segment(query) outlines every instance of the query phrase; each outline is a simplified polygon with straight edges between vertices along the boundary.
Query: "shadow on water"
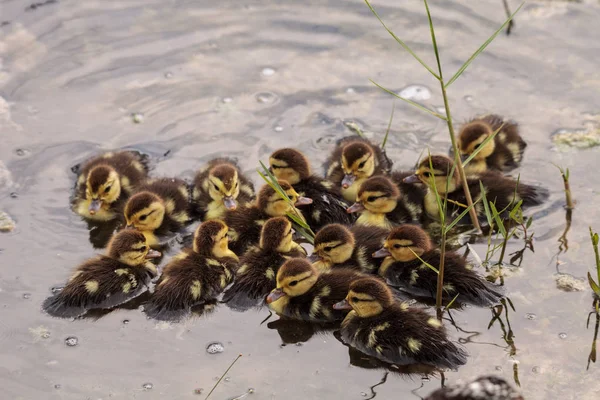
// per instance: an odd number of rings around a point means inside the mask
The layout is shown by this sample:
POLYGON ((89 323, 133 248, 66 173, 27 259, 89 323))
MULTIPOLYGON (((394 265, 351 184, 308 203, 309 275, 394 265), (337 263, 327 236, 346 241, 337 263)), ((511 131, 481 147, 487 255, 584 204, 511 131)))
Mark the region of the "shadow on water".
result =
POLYGON ((515 359, 517 352, 517 348, 515 344, 515 335, 510 322, 509 315, 510 310, 516 312, 515 308, 510 298, 507 297, 501 300, 501 304, 491 308, 492 314, 492 318, 488 326, 488 330, 492 328, 497 321, 502 333, 502 337, 507 346, 509 356, 513 362, 513 379, 516 385, 520 387, 521 385, 519 378, 519 364, 515 359))

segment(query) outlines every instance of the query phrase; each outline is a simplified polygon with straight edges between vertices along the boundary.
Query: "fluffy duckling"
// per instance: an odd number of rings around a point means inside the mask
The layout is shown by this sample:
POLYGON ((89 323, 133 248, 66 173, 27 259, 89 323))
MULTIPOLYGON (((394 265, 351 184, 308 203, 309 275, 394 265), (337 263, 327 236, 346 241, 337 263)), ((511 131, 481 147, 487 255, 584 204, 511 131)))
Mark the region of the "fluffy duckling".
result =
POLYGON ((395 301, 390 289, 381 281, 372 277, 368 277, 351 282, 347 297, 333 306, 335 310, 351 310, 341 324, 341 334, 343 341, 366 354, 370 355, 392 364, 424 364, 453 369, 466 363, 466 352, 450 341, 443 326, 438 320, 421 309, 410 307, 406 304, 395 301))
POLYGON ((524 151, 527 145, 520 135, 517 123, 505 120, 501 117, 497 115, 487 115, 472 120, 463 126, 458 135, 458 145, 461 156, 466 158, 479 148, 483 141, 497 130, 503 127, 496 135, 493 140, 490 140, 469 163, 465 168, 467 174, 480 173, 487 170, 495 170, 504 172, 518 167, 522 159, 524 151))
POLYGON ((351 224, 354 218, 345 211, 348 206, 342 197, 338 187, 334 188, 332 183, 312 174, 309 162, 305 155, 293 148, 286 148, 275 151, 269 158, 270 167, 273 174, 277 179, 284 180, 291 184, 298 193, 313 200, 312 204, 308 205, 303 209, 307 224, 315 231, 328 224, 333 223, 351 224))
POLYGON ((189 194, 187 185, 184 180, 173 178, 160 178, 146 184, 127 201, 124 212, 127 226, 132 226, 141 231, 145 234, 150 245, 155 247, 159 242, 155 234, 161 235, 170 231, 174 232, 180 229, 190 220, 189 211, 189 194))
POLYGON ((389 174, 392 167, 392 162, 386 155, 383 149, 375 145, 366 139, 355 136, 351 136, 340 140, 326 163, 327 168, 326 175, 329 180, 336 186, 341 187, 341 192, 345 200, 350 203, 356 201, 358 191, 362 182, 374 175, 389 174))
POLYGON ((268 220, 262 228, 259 246, 250 248, 240 259, 240 267, 237 271, 234 284, 224 293, 223 301, 236 310, 243 311, 255 306, 263 306, 265 297, 276 287, 276 275, 279 268, 287 259, 306 257, 306 251, 292 239, 293 231, 291 222, 285 217, 276 217, 268 220))
POLYGON ((460 383, 438 389, 425 398, 425 400, 524 400, 523 396, 502 378, 494 376, 483 376, 464 384, 460 383))
MULTIPOLYGON (((299 210, 292 206, 285 200, 281 198, 279 194, 268 185, 264 185, 259 192, 255 204, 240 207, 236 210, 227 212, 225 216, 225 221, 230 229, 230 247, 236 254, 241 255, 246 252, 249 247, 259 242, 262 227, 269 218, 274 217, 284 216, 289 212, 295 212, 302 217, 302 213, 299 210)), ((301 197, 287 181, 277 180, 281 187, 296 206, 308 205, 313 201, 309 198, 301 197)))
POLYGON ((147 259, 160 257, 160 252, 150 249, 143 234, 137 230, 129 229, 124 229, 114 235, 109 244, 106 255, 97 256, 86 261, 77 267, 62 291, 46 299, 42 306, 43 310, 52 316, 64 318, 74 318, 83 315, 91 309, 109 309, 120 305, 138 296, 146 291, 150 282, 157 275, 157 268, 147 259))
MULTIPOLYGON (((424 207, 428 216, 435 220, 439 220, 439 213, 435 193, 432 187, 433 183, 430 179, 433 177, 439 196, 448 198, 447 210, 451 218, 460 215, 466 208, 466 201, 459 175, 455 168, 452 178, 448 179, 454 165, 453 161, 448 157, 440 155, 433 155, 423 160, 414 174, 404 179, 405 183, 414 183, 421 182, 429 187, 424 199, 424 207)), ((467 176, 467 182, 474 202, 481 197, 480 181, 486 190, 487 201, 495 203, 497 210, 505 210, 510 211, 511 206, 515 205, 518 201, 523 200, 522 207, 524 208, 541 204, 549 196, 546 189, 525 184, 504 176, 500 172, 488 171, 477 175, 467 176)), ((484 205, 480 201, 475 207, 479 218, 485 221, 484 205)), ((471 222, 467 214, 461 223, 467 224, 471 222)))
POLYGON ((144 308, 146 314, 155 319, 175 322, 189 316, 194 306, 213 301, 232 281, 238 265, 238 258, 228 247, 228 227, 221 220, 212 220, 201 223, 196 230, 192 249, 186 248, 180 254, 176 255, 164 269, 151 298, 144 308))
POLYGON ((81 166, 76 186, 76 192, 73 202, 73 209, 76 213, 89 220, 106 221, 114 219, 122 213, 124 204, 133 191, 147 179, 148 167, 140 153, 129 151, 109 152, 91 159, 81 166))
POLYGON ((373 253, 381 248, 389 232, 387 229, 373 226, 356 225, 349 228, 340 224, 330 224, 318 231, 314 239, 314 251, 311 259, 316 260, 313 264, 319 271, 326 271, 332 268, 342 267, 370 273, 376 273, 381 263, 381 259, 371 257, 373 253))
MULTIPOLYGON (((403 225, 392 230, 386 240, 383 247, 372 255, 376 257, 385 258, 379 270, 379 275, 388 280, 391 285, 398 287, 412 295, 435 298, 438 274, 427 266, 423 261, 438 269, 440 264, 440 250, 433 247, 429 236, 421 227, 414 225, 403 225)), ((470 269, 465 258, 456 252, 446 251, 444 265, 444 299, 451 300, 458 294, 457 302, 462 303, 468 303, 480 306, 490 306, 496 304, 502 296, 501 290, 485 280, 470 269)))
POLYGON ((296 319, 317 322, 338 321, 343 319, 346 314, 345 310, 333 310, 333 305, 345 297, 351 282, 365 275, 353 270, 338 268, 319 274, 318 270, 306 259, 294 258, 285 262, 280 268, 276 276, 277 286, 267 297, 266 302, 270 309, 281 315, 296 319))
POLYGON ((207 165, 198 171, 194 179, 192 197, 193 203, 195 210, 200 216, 202 220, 223 219, 227 210, 235 210, 239 204, 247 204, 253 201, 255 196, 254 187, 251 181, 243 174, 235 161, 231 159, 223 158, 218 158, 213 160, 209 161, 207 165))
POLYGON ((396 225, 411 222, 418 222, 422 213, 422 200, 424 197, 424 193, 421 188, 404 183, 402 188, 388 177, 382 176, 374 176, 364 181, 361 185, 357 195, 356 203, 347 209, 347 213, 362 212, 356 223, 359 225, 376 226, 388 229, 396 225), (406 194, 400 189, 407 189, 406 194))

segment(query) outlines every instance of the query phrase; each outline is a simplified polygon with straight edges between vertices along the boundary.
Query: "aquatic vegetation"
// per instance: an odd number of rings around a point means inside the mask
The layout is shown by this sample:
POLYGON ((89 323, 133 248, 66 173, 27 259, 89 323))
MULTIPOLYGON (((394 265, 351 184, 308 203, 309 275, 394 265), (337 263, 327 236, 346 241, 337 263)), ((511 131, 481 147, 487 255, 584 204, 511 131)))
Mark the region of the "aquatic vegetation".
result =
MULTIPOLYGON (((598 281, 594 281, 589 271, 588 274, 588 279, 590 286, 597 297, 600 298, 600 256, 598 247, 599 241, 599 237, 598 233, 593 232, 592 227, 589 228, 591 240, 595 255, 595 260, 597 273, 598 281)), ((596 308, 598 311, 598 306, 596 303, 596 308)))
POLYGON ((561 174, 561 176, 563 180, 564 188, 566 199, 566 208, 571 210, 574 209, 574 203, 572 197, 569 180, 570 176, 570 173, 568 167, 567 169, 563 169, 563 168, 555 164, 555 165, 559 170, 561 174))

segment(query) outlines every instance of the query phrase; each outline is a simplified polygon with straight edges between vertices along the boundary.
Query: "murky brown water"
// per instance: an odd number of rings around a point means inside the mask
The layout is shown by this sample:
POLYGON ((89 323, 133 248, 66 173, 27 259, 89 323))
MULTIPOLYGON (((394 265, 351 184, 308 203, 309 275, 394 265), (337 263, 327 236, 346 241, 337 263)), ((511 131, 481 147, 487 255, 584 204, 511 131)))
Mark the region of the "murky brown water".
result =
MULTIPOLYGON (((68 210, 69 196, 74 177, 69 167, 101 150, 133 146, 158 160, 153 174, 190 177, 205 159, 224 154, 238 157, 249 172, 274 149, 292 144, 308 153, 317 168, 336 139, 350 133, 342 122, 352 119, 381 138, 388 121, 393 99, 368 83, 369 77, 397 91, 413 84, 426 85, 433 93, 423 103, 434 108, 443 105, 434 80, 384 32, 362 1, 170 1, 144 0, 114 1, 62 1, 26 11, 27 2, 4 0, 0 1, 0 158, 12 174, 12 184, 0 188, 0 208, 18 221, 16 231, 0 234, 0 383, 5 399, 204 398, 193 393, 199 387, 207 393, 238 353, 244 354, 210 398, 229 399, 255 388, 254 399, 359 399, 376 395, 380 398, 420 398, 441 384, 439 379, 404 378, 392 374, 371 392, 384 376, 384 370, 351 366, 348 350, 330 334, 318 334, 300 346, 284 346, 278 332, 261 323, 268 311, 237 313, 223 307, 203 318, 172 326, 150 322, 137 310, 120 310, 97 320, 52 320, 38 310, 41 302, 74 266, 93 253, 85 224, 68 210), (210 356, 204 348, 215 339, 224 343, 226 352, 210 356), (133 124, 130 114, 143 113, 143 123, 133 124), (65 346, 66 337, 77 336, 77 347, 65 346)), ((553 162, 571 169, 573 192, 578 203, 568 237, 569 250, 559 256, 561 271, 582 279, 594 263, 587 224, 600 228, 597 206, 599 198, 598 149, 560 152, 553 149, 550 134, 560 128, 578 128, 600 122, 600 50, 598 46, 600 6, 591 0, 583 4, 532 2, 519 15, 513 36, 501 35, 450 89, 454 117, 460 121, 491 110, 518 120, 529 144, 521 174, 523 180, 542 184, 553 192, 549 202, 535 211, 535 253, 526 252, 520 273, 506 279, 507 291, 516 309, 508 313, 517 355, 511 356, 499 322, 487 329, 493 313, 483 308, 452 313, 461 332, 448 325, 454 339, 464 341, 471 356, 466 367, 446 374, 449 381, 494 372, 512 381, 516 372, 527 399, 592 399, 600 390, 597 364, 585 371, 594 331, 585 327, 591 304, 590 290, 566 293, 555 286, 558 240, 565 226, 561 180, 553 162)), ((462 1, 431 2, 447 76, 451 74, 503 20, 500 0, 462 1)), ((443 123, 398 102, 388 152, 398 167, 413 165, 424 145, 445 153, 449 142, 443 123)), ((433 65, 428 29, 422 3, 377 0, 374 5, 396 33, 433 65)), ((508 250, 518 251, 522 243, 513 241, 508 250)), ((474 246, 484 256, 485 244, 474 246)))

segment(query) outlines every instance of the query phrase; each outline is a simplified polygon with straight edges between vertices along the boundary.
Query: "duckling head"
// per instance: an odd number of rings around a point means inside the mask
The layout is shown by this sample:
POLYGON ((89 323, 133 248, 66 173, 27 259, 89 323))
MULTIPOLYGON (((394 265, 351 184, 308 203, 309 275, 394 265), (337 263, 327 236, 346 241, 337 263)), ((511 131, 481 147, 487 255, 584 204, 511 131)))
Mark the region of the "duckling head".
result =
POLYGON ((342 151, 342 155, 341 159, 342 169, 345 175, 342 181, 342 187, 345 189, 349 188, 354 182, 355 180, 366 179, 373 175, 375 168, 375 155, 373 149, 368 144, 361 142, 353 142, 345 146, 342 151))
POLYGON ((237 202, 236 200, 240 191, 240 186, 237 169, 233 166, 227 163, 223 163, 215 166, 210 170, 205 182, 209 195, 215 201, 222 202, 227 210, 235 210, 237 207, 237 202))
POLYGON ((238 258, 228 247, 229 239, 228 234, 229 228, 222 220, 209 220, 199 225, 194 234, 193 250, 197 253, 204 254, 209 254, 218 258, 230 257, 237 260, 238 258))
POLYGON ((293 235, 294 231, 291 222, 285 217, 275 217, 269 219, 264 225, 261 232, 260 243, 260 247, 265 250, 269 250, 284 253, 288 253, 298 245, 293 240, 293 235))
MULTIPOLYGON (((259 192, 257 198, 257 206, 267 214, 273 217, 283 216, 292 211, 292 206, 284 199, 269 185, 264 185, 259 192)), ((312 199, 300 196, 287 181, 282 180, 278 180, 279 184, 295 206, 299 206, 312 203, 312 199)))
POLYGON ((163 221, 166 210, 162 199, 156 195, 150 192, 144 191, 134 195, 127 201, 124 212, 126 222, 129 227, 133 226, 137 229, 144 231, 153 231, 160 227, 163 221))
POLYGON ((389 178, 382 176, 376 176, 368 179, 362 183, 357 195, 356 203, 347 209, 348 213, 360 212, 366 210, 372 213, 379 214, 385 214, 390 212, 396 208, 400 193, 398 188, 389 178))
POLYGON ((377 278, 369 277, 358 279, 350 284, 349 292, 345 299, 335 304, 333 308, 337 310, 347 310, 351 309, 355 311, 358 316, 364 318, 371 317, 380 314, 386 308, 394 303, 394 297, 387 285, 377 278))
POLYGON ((426 158, 420 163, 418 168, 415 172, 415 174, 404 178, 404 183, 416 183, 421 182, 432 188, 434 183, 439 194, 443 194, 454 191, 459 186, 460 180, 458 172, 454 166, 454 162, 448 157, 441 155, 434 155, 426 158), (452 176, 450 179, 449 177, 452 172, 452 176))
POLYGON ((108 165, 98 165, 90 170, 86 182, 86 197, 91 201, 88 210, 91 215, 93 215, 100 210, 103 205, 112 203, 118 199, 121 193, 121 186, 119 176, 115 169, 108 165))
POLYGON ((133 229, 123 229, 114 235, 111 239, 108 245, 107 254, 108 257, 118 260, 123 263, 132 266, 136 266, 143 265, 147 259, 160 257, 161 253, 150 248, 147 243, 145 236, 140 231, 133 229))
POLYGON ((294 186, 311 175, 311 171, 309 162, 305 155, 297 150, 290 148, 286 148, 275 151, 270 157, 269 161, 272 173, 278 179, 284 180, 294 186))
POLYGON ((407 224, 393 229, 385 240, 383 248, 375 252, 372 256, 376 258, 381 258, 391 256, 394 260, 402 262, 408 262, 414 260, 433 248, 429 235, 423 229, 416 225, 411 225, 407 224))
POLYGON ((334 264, 342 264, 351 258, 355 245, 355 240, 351 230, 340 224, 329 224, 318 231, 314 239, 314 255, 327 266, 331 267, 334 264))
POLYGON ((276 276, 277 288, 272 291, 266 298, 266 303, 269 304, 285 296, 292 297, 300 296, 306 293, 314 285, 318 278, 318 271, 312 266, 310 262, 302 258, 292 258, 284 263, 280 268, 276 276))
MULTIPOLYGON (((492 127, 486 122, 479 120, 475 120, 464 125, 458 135, 458 144, 461 155, 465 157, 469 156, 471 154, 481 146, 483 141, 493 134, 492 127)), ((483 160, 491 155, 495 149, 495 144, 494 140, 490 140, 477 154, 474 158, 476 160, 483 160)))

